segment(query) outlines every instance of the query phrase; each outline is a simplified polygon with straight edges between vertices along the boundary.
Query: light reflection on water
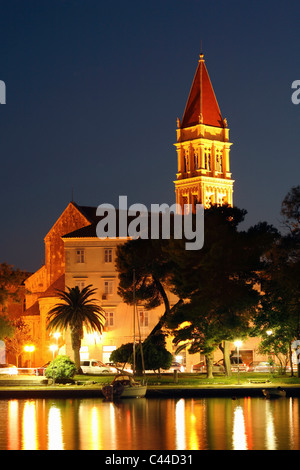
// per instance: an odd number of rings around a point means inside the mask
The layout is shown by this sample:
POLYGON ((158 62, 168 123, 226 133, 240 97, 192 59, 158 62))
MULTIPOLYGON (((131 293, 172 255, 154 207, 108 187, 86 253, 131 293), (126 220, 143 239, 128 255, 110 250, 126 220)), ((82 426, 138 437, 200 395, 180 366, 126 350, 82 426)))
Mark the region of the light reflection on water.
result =
POLYGON ((299 423, 299 398, 282 398, 275 400, 248 397, 233 400, 229 398, 161 399, 132 399, 124 400, 117 404, 105 402, 101 399, 48 399, 0 400, 0 450, 11 449, 38 450, 76 450, 80 449, 89 450, 227 450, 270 450, 275 449, 286 450, 291 449, 300 450, 299 423))

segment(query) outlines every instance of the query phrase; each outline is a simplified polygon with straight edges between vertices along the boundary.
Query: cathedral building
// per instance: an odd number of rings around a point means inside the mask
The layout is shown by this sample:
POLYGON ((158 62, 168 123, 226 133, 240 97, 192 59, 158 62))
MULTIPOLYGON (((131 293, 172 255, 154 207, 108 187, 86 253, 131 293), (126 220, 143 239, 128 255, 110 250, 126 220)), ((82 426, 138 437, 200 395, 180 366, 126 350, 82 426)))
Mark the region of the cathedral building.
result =
MULTIPOLYGON (((67 287, 79 286, 81 288, 90 285, 97 289, 97 296, 100 304, 105 311, 106 319, 103 335, 85 335, 82 344, 81 355, 82 359, 95 359, 107 362, 112 351, 127 342, 132 342, 133 333, 132 322, 132 307, 125 304, 118 294, 118 273, 115 266, 116 247, 127 240, 116 237, 99 240, 96 231, 97 222, 96 207, 81 206, 71 201, 44 239, 45 243, 45 265, 26 280, 26 308, 23 317, 30 326, 36 346, 36 350, 32 357, 33 365, 40 366, 53 358, 50 349, 53 339, 46 330, 48 312, 58 302, 57 289, 63 290, 67 287)), ((229 155, 231 144, 226 120, 222 117, 206 67, 203 54, 201 54, 182 120, 177 120, 177 144, 178 171, 175 183, 176 202, 181 205, 202 203, 206 208, 213 204, 226 204, 233 205, 233 181, 231 177, 229 155)), ((149 311, 138 305, 137 312, 140 322, 142 339, 147 337, 164 312, 163 306, 149 311)), ((59 352, 73 357, 69 334, 59 338, 59 352)), ((179 359, 189 372, 193 365, 199 362, 199 355, 190 355, 183 352, 179 359)), ((255 345, 250 342, 241 352, 250 361, 256 359, 255 345)), ((175 304, 177 299, 169 293, 170 306, 175 304)), ((174 353, 170 338, 167 347, 174 353)))

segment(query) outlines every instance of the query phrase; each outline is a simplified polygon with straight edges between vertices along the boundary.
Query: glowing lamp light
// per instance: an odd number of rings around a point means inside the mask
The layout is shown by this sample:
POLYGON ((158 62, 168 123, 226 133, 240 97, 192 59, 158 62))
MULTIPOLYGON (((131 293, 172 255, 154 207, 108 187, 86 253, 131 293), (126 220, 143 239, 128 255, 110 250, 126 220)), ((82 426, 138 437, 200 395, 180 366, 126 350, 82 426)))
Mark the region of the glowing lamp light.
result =
POLYGON ((242 341, 238 340, 237 339, 234 343, 234 345, 238 348, 240 348, 242 345, 242 341))
POLYGON ((55 344, 51 345, 50 344, 50 349, 53 353, 53 356, 55 352, 58 348, 59 347, 55 344))
POLYGON ((268 336, 272 335, 273 333, 274 332, 270 329, 271 330, 267 330, 266 333, 268 336))
POLYGON ((35 348, 35 346, 33 345, 25 345, 24 350, 30 354, 30 369, 31 367, 31 353, 34 352, 35 348))

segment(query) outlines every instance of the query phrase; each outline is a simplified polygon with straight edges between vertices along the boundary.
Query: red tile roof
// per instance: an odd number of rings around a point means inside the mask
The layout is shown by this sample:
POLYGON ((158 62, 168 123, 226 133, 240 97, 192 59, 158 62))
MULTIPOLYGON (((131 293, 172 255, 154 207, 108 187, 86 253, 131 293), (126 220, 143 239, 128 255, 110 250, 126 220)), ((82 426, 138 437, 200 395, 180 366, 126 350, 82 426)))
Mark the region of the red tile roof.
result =
POLYGON ((36 301, 33 305, 25 310, 22 314, 22 316, 35 316, 40 315, 40 313, 38 301, 36 301))
POLYGON ((202 54, 201 54, 198 66, 195 75, 188 99, 180 127, 184 128, 196 125, 200 122, 199 118, 202 114, 202 122, 207 125, 218 127, 224 127, 223 119, 215 95, 202 54))
POLYGON ((65 289, 65 275, 63 274, 50 285, 47 290, 42 293, 39 297, 39 298, 50 297, 56 297, 57 295, 57 290, 61 290, 64 291, 65 289))

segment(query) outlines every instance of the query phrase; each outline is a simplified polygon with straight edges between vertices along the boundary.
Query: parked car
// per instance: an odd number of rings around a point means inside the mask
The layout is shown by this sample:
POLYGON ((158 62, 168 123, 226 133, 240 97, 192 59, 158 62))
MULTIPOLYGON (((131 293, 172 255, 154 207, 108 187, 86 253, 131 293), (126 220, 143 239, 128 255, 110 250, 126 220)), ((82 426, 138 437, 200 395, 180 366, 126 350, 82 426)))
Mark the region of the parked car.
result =
POLYGON ((36 375, 43 376, 45 375, 45 371, 49 365, 51 361, 48 361, 46 364, 35 369, 34 370, 34 374, 36 375))
POLYGON ((7 364, 3 363, 5 364, 0 364, 0 374, 3 375, 16 375, 18 374, 18 370, 16 366, 9 364, 7 364))
MULTIPOLYGON (((201 361, 201 362, 192 366, 192 372, 195 373, 206 373, 207 371, 207 369, 205 361, 201 361)), ((224 372, 224 367, 221 363, 215 362, 213 364, 213 373, 224 372)))
POLYGON ((105 367, 107 367, 114 373, 119 373, 122 369, 122 365, 120 364, 110 362, 108 363, 104 363, 105 367))
POLYGON ((113 373, 114 369, 104 364, 100 361, 93 359, 89 360, 81 361, 80 364, 81 369, 84 374, 89 374, 94 375, 106 373, 113 373))
POLYGON ((170 373, 175 371, 176 369, 179 372, 184 372, 185 370, 184 366, 181 363, 177 362, 172 362, 172 363, 169 369, 162 369, 161 372, 164 373, 170 373))
MULTIPOLYGON (((237 356, 232 356, 230 357, 231 367, 231 371, 234 372, 239 372, 237 371, 243 372, 247 372, 249 367, 246 363, 244 363, 241 357, 237 358, 237 356)), ((223 363, 224 365, 224 362, 223 363)))
POLYGON ((248 370, 248 372, 273 372, 278 367, 274 364, 272 364, 266 361, 254 361, 250 363, 248 370))
MULTIPOLYGON (((220 373, 225 372, 224 360, 222 359, 217 362, 213 362, 213 373, 220 373)), ((192 372, 201 372, 206 373, 207 370, 205 361, 203 361, 193 366, 192 367, 192 372)), ((233 357, 231 359, 231 371, 236 372, 237 372, 238 369, 237 358, 233 357)), ((244 363, 243 362, 241 358, 239 358, 239 372, 243 372, 248 370, 248 366, 244 363)))

